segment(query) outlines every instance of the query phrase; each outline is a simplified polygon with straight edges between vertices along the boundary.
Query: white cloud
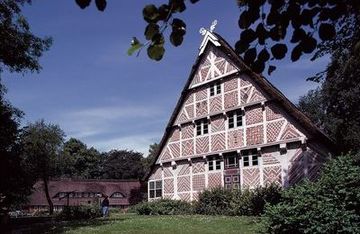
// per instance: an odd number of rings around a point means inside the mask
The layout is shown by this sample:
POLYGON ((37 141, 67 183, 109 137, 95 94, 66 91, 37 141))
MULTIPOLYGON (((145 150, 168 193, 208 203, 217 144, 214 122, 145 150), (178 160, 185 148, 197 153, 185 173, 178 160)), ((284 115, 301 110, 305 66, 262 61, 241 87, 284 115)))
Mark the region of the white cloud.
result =
POLYGON ((123 149, 132 150, 140 152, 144 154, 144 156, 147 156, 149 148, 149 145, 159 141, 162 136, 162 132, 154 132, 152 133, 147 133, 127 136, 125 137, 116 137, 108 139, 92 141, 88 141, 87 143, 101 151, 108 151, 112 149, 123 149))
POLYGON ((167 113, 158 107, 149 105, 145 106, 133 105, 132 106, 119 104, 116 106, 94 107, 70 111, 63 111, 56 113, 54 117, 62 128, 66 133, 68 138, 73 137, 80 139, 85 143, 96 148, 101 151, 107 151, 113 149, 127 149, 141 152, 147 155, 149 145, 160 139, 163 133, 153 132, 157 127, 159 131, 163 129, 166 123, 167 113))

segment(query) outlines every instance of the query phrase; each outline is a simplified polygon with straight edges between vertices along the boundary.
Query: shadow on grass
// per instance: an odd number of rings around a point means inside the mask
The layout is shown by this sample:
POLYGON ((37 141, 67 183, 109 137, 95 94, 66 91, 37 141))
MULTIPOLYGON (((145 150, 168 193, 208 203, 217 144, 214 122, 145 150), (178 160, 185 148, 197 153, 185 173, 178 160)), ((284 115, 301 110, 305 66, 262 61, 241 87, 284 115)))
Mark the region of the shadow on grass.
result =
POLYGON ((53 233, 58 234, 66 232, 64 231, 74 230, 83 227, 96 227, 114 222, 120 222, 124 221, 128 219, 128 217, 116 217, 114 218, 100 218, 88 220, 66 221, 59 221, 57 220, 49 222, 43 223, 36 223, 29 225, 18 225, 10 227, 8 230, 2 230, 6 233, 32 234, 32 233, 36 234, 49 233, 53 233))

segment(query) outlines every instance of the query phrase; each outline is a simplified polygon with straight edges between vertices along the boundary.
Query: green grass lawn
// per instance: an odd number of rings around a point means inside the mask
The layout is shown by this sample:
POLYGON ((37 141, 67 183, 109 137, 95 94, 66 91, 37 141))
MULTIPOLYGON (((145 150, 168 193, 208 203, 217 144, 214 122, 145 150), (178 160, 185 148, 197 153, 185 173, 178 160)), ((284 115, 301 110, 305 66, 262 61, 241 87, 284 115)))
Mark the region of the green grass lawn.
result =
POLYGON ((249 217, 236 217, 214 216, 201 216, 197 215, 191 216, 140 216, 132 214, 114 214, 108 219, 98 219, 89 221, 75 222, 55 226, 50 232, 53 233, 70 233, 74 234, 83 233, 145 233, 163 234, 168 233, 170 234, 183 233, 191 234, 189 233, 214 233, 218 234, 225 233, 256 233, 257 223, 259 222, 259 218, 249 217))

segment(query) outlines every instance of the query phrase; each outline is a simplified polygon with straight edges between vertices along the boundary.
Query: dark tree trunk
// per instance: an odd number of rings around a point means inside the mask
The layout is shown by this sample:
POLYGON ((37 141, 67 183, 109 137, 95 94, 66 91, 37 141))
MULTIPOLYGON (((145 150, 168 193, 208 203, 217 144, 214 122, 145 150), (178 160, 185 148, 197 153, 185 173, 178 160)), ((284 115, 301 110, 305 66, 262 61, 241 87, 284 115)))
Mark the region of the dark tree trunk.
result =
POLYGON ((48 186, 48 180, 45 178, 43 178, 44 185, 44 189, 47 201, 48 201, 49 207, 49 214, 52 215, 53 213, 54 208, 53 203, 50 196, 48 186))

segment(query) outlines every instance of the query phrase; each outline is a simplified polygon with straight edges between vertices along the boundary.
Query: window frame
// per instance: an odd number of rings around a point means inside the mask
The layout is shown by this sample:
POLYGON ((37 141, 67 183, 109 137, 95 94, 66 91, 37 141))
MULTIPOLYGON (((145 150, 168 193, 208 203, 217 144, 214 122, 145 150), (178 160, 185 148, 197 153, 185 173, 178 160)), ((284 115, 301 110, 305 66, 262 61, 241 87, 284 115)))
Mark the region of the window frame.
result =
POLYGON ((232 154, 225 155, 224 162, 224 168, 227 169, 239 168, 239 159, 237 153, 230 153, 232 154), (234 159, 234 163, 233 164, 229 164, 230 157, 234 159))
POLYGON ((246 154, 242 155, 242 166, 245 167, 254 167, 259 166, 259 158, 260 156, 258 151, 256 150, 249 150, 246 154), (246 166, 245 164, 246 162, 246 166))
POLYGON ((216 171, 221 170, 221 161, 222 161, 220 157, 218 156, 210 156, 210 158, 209 156, 207 160, 208 166, 208 171, 216 171))
POLYGON ((161 198, 162 196, 162 180, 151 180, 153 181, 149 181, 148 189, 149 197, 150 199, 154 199, 161 198), (150 185, 154 184, 153 185, 153 186, 150 185), (153 192, 153 197, 152 195, 153 192))
POLYGON ((222 93, 221 82, 216 82, 210 85, 210 92, 209 90, 210 97, 212 97, 218 95, 222 93))
POLYGON ((239 127, 243 127, 243 115, 244 117, 242 110, 237 110, 229 112, 227 116, 228 120, 228 129, 239 128, 239 127))
POLYGON ((196 125, 196 136, 199 136, 209 134, 209 125, 210 125, 207 119, 201 119, 203 120, 199 120, 195 123, 196 125))

